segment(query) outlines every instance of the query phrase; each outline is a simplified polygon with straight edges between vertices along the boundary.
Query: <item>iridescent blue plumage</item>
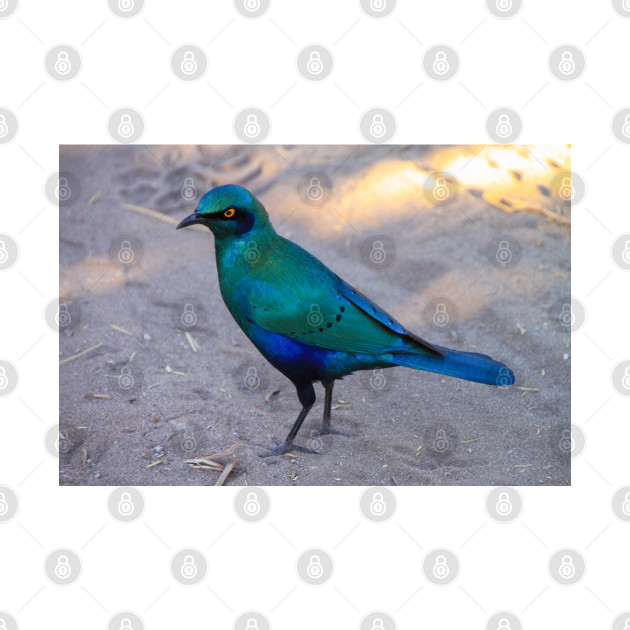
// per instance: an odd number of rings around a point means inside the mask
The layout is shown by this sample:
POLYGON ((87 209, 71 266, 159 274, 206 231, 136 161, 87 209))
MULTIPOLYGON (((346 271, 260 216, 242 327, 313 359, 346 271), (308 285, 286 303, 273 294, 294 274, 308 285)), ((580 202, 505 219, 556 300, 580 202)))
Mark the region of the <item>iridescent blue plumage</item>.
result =
POLYGON ((279 454, 295 448, 293 442, 301 424, 315 401, 314 382, 322 382, 326 393, 322 433, 330 433, 330 411, 334 381, 356 371, 398 366, 415 368, 491 385, 511 385, 514 381, 514 375, 505 365, 485 355, 452 350, 431 344, 406 329, 379 306, 344 281, 317 259, 299 246, 276 233, 262 204, 247 189, 229 184, 210 190, 199 202, 196 212, 182 221, 177 228, 195 224, 204 224, 214 233, 217 266, 222 297, 235 320, 266 359, 294 383, 302 409, 287 439, 268 454, 279 454))

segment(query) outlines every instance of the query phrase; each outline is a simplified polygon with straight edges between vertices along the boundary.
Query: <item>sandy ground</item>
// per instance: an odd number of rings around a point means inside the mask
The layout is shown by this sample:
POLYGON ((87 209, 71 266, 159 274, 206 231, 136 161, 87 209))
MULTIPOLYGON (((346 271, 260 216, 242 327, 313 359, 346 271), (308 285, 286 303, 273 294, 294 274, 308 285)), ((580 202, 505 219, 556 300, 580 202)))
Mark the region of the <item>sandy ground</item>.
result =
POLYGON ((565 447, 570 421, 570 338, 558 316, 570 288, 570 234, 567 212, 550 197, 549 177, 569 166, 567 148, 510 149, 471 147, 61 147, 60 170, 70 179, 71 199, 60 207, 61 361, 101 343, 89 353, 60 365, 60 485, 214 485, 220 473, 192 468, 185 460, 221 451, 237 443, 237 468, 227 477, 226 485, 570 485, 570 453, 565 447), (403 368, 349 376, 335 386, 333 423, 349 435, 318 438, 310 432, 321 423, 324 390, 316 384, 318 400, 296 442, 316 446, 321 453, 264 458, 257 455, 276 438, 283 439, 300 409, 293 385, 266 363, 230 317, 218 290, 211 233, 175 230, 171 224, 123 208, 123 202, 156 210, 178 221, 194 210, 198 198, 208 189, 225 183, 240 183, 262 199, 280 233, 298 242, 419 335, 444 346, 489 354, 512 367, 519 387, 501 389, 403 368), (426 173, 441 169, 454 173, 462 183, 457 200, 443 207, 430 206, 422 189, 426 173), (492 262, 498 234, 508 234, 522 251, 517 264, 502 268, 492 262), (389 263, 375 269, 366 264, 366 248, 382 239, 389 263), (322 172, 323 206, 303 202, 315 170, 322 172), (121 264, 118 255, 124 239, 134 254, 133 264, 121 264), (449 322, 437 326, 433 317, 442 299, 449 322), (181 190, 192 182, 197 193, 187 201, 181 190))

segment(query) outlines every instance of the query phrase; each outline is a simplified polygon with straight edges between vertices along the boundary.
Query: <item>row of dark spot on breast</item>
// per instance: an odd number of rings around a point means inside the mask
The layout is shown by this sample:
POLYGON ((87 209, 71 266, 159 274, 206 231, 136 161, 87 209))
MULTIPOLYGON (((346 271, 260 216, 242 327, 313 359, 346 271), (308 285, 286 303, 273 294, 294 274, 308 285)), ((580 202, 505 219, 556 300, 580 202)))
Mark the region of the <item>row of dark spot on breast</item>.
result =
MULTIPOLYGON (((316 332, 322 332, 326 329, 320 326, 317 331, 311 330, 304 332, 290 332, 289 335, 302 335, 313 334, 316 332)), ((345 307, 341 305, 340 309, 340 313, 336 315, 336 322, 340 321, 342 317, 342 313, 346 312, 345 311, 345 307)), ((331 328, 334 324, 331 322, 327 322, 326 325, 327 328, 331 328)))

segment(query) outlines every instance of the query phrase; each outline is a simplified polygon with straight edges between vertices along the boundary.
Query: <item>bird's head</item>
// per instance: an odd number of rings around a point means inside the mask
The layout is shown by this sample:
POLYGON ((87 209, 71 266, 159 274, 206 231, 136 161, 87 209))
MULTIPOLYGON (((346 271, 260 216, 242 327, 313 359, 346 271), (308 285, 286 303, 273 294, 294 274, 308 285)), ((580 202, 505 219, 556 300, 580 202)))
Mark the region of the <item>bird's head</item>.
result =
POLYGON ((200 200, 194 213, 187 217, 178 224, 176 229, 198 224, 204 225, 210 229, 217 238, 230 236, 237 237, 248 233, 253 229, 261 229, 270 225, 268 215, 263 205, 246 189, 237 185, 223 185, 215 188, 206 193, 200 200))

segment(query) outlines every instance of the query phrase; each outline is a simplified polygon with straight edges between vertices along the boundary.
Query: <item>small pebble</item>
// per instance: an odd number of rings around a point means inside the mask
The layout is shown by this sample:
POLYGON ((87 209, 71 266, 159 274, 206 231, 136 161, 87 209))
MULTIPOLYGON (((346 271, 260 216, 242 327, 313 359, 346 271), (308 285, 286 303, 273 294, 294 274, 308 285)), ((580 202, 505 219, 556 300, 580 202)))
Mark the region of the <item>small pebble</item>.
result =
POLYGON ((101 473, 98 473, 98 472, 94 475, 95 479, 99 479, 101 477, 101 473))
POLYGON ((161 445, 158 445, 154 447, 154 451, 157 453, 162 452, 162 450, 163 450, 161 445))
POLYGON ((151 340, 151 336, 149 334, 145 333, 143 334, 143 338, 146 342, 147 341, 151 340))

